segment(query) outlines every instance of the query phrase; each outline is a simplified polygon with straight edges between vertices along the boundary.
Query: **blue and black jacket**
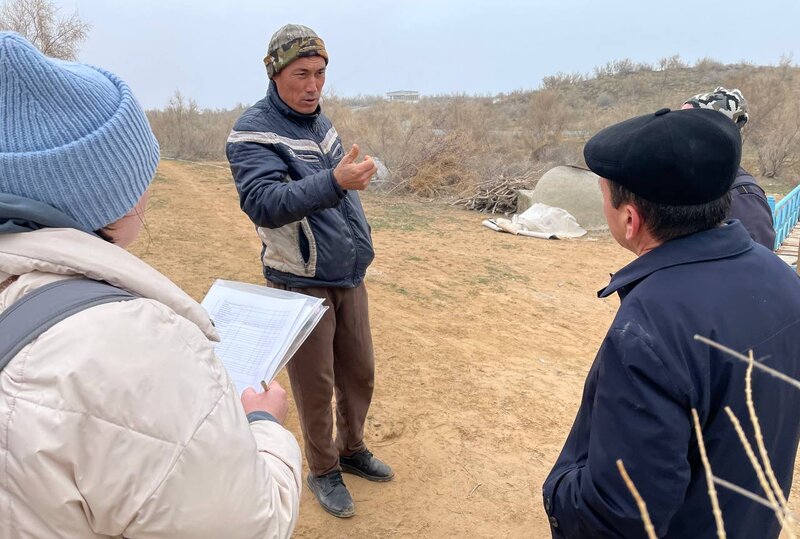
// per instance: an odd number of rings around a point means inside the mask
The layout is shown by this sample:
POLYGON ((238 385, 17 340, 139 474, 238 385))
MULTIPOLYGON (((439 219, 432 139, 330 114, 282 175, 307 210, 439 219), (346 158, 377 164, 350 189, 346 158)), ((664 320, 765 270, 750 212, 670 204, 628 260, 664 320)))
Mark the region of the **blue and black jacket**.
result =
POLYGON ((338 135, 330 120, 318 110, 313 114, 297 113, 282 101, 272 81, 266 96, 245 112, 237 121, 227 141, 226 151, 240 200, 240 206, 256 226, 263 245, 262 256, 265 277, 272 282, 290 287, 356 287, 362 282, 368 266, 374 258, 370 230, 357 192, 342 190, 335 180, 332 172, 345 153, 338 135))

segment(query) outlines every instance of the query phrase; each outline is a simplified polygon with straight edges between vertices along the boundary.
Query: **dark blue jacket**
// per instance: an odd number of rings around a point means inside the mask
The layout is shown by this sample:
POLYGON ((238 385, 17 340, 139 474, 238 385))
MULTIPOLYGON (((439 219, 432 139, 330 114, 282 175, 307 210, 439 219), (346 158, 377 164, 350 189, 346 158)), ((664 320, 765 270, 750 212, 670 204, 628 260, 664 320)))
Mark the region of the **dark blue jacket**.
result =
MULTIPOLYGON (((744 392, 745 364, 692 339, 697 333, 741 352, 753 349, 758 360, 796 378, 800 377, 800 279, 781 259, 753 242, 744 227, 736 220, 723 226, 671 241, 638 258, 614 275, 608 287, 598 293, 601 298, 618 291, 622 304, 589 372, 580 409, 561 454, 542 489, 554 537, 575 538, 608 537, 646 537, 639 512, 614 463, 621 458, 646 503, 658 536, 676 538, 716 538, 716 532, 705 478, 691 421, 691 408, 698 410, 713 474, 764 496, 724 408, 730 406, 753 441, 744 392)), ((788 497, 800 429, 800 391, 756 369, 753 376, 754 401, 776 476, 788 497)), ((771 510, 717 486, 728 538, 775 538, 780 526, 771 510)))
POLYGON ((775 242, 776 233, 774 226, 772 211, 763 190, 749 173, 740 167, 731 189, 731 208, 728 215, 729 219, 737 219, 743 224, 755 242, 760 244, 771 250, 776 249, 775 242))
POLYGON ((256 226, 263 245, 262 256, 265 277, 270 281, 292 287, 354 287, 360 284, 374 255, 369 227, 357 192, 341 190, 333 176, 333 170, 344 154, 339 136, 329 120, 318 110, 312 114, 301 114, 285 105, 271 81, 267 96, 245 112, 236 123, 226 145, 226 151, 240 199, 240 206, 256 226))

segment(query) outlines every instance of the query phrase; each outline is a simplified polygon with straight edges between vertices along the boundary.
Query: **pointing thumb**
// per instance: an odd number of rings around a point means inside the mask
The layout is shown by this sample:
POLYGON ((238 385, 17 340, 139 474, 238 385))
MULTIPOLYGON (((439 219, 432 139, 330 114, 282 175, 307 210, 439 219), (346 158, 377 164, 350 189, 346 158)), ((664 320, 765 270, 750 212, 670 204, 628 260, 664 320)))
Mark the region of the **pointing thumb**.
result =
POLYGON ((358 156, 359 152, 359 148, 357 144, 353 144, 351 149, 349 153, 345 156, 343 160, 345 160, 348 162, 354 162, 355 160, 358 156))

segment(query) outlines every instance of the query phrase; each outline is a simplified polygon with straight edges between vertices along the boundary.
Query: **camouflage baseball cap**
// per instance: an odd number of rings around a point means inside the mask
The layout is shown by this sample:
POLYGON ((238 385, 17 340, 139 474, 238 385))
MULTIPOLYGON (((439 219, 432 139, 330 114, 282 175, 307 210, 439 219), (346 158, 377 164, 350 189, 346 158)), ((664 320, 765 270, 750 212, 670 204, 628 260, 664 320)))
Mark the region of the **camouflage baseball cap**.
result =
POLYGON ((306 26, 295 24, 288 24, 279 29, 272 37, 268 46, 268 52, 264 60, 270 80, 278 73, 292 62, 301 57, 316 56, 323 57, 327 66, 328 56, 323 40, 312 30, 306 26))
POLYGON ((723 87, 718 87, 712 92, 699 94, 687 100, 684 104, 688 104, 695 108, 706 108, 716 110, 724 114, 734 121, 740 130, 745 125, 749 118, 747 111, 747 102, 739 89, 735 89, 729 90, 723 87))

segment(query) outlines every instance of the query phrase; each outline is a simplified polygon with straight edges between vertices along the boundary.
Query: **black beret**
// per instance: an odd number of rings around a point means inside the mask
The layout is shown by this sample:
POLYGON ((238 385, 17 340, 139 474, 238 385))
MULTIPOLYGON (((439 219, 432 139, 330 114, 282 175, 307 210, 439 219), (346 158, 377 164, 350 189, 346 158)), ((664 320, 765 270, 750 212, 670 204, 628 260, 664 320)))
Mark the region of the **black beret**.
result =
POLYGON ((636 117, 603 129, 588 141, 584 148, 584 156, 588 167, 599 176, 619 184, 648 201, 670 205, 689 205, 702 204, 718 199, 730 189, 738 169, 741 157, 741 137, 736 124, 723 114, 711 109, 690 109, 673 111, 662 109, 655 113, 636 117))

